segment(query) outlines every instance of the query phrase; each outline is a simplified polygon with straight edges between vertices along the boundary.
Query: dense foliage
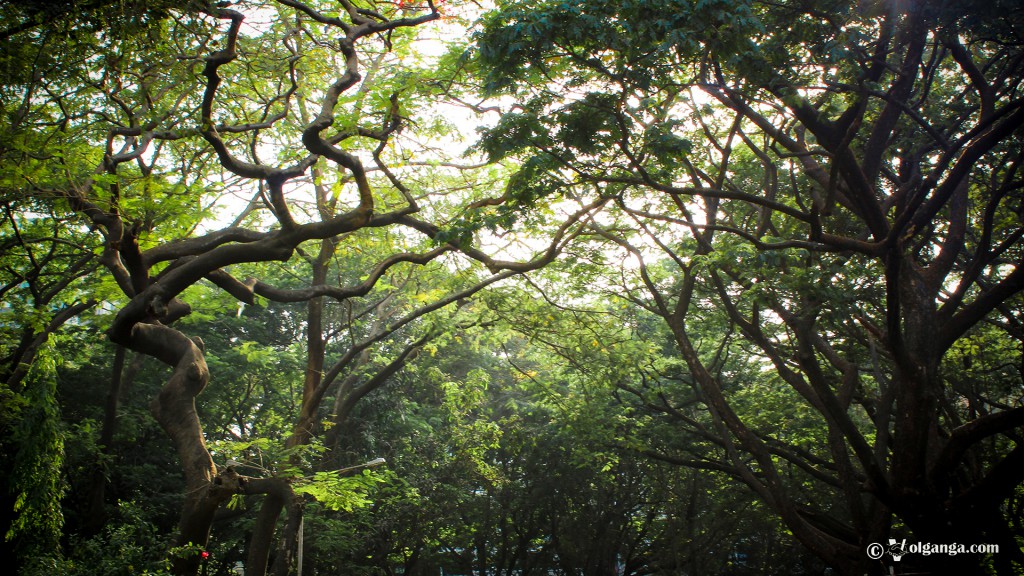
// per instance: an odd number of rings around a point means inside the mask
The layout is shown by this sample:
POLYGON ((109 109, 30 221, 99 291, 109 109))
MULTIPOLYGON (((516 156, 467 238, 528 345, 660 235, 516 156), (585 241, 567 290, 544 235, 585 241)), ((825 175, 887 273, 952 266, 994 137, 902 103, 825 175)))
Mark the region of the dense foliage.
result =
POLYGON ((1012 1, 967 2, 690 0, 412 1, 387 0, 190 2, 99 0, 56 4, 14 1, 0 5, 0 205, 0 435, 2 559, 25 574, 431 574, 524 575, 1018 573, 1024 569, 1024 301, 1022 163, 1024 8, 1012 1), (998 552, 876 557, 870 544, 904 542, 998 546, 998 552))

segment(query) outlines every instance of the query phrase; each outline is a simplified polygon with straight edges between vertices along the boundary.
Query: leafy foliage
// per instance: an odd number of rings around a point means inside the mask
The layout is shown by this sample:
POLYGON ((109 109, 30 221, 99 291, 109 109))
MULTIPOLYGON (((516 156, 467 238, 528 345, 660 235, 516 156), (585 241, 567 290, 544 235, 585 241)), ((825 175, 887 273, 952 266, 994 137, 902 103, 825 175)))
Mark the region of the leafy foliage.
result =
POLYGON ((250 575, 304 573, 566 575, 890 573, 892 566, 868 561, 863 544, 908 536, 930 542, 1000 543, 1000 555, 903 559, 901 566, 922 572, 1018 573, 1022 535, 1021 258, 1021 10, 1011 1, 946 3, 682 0, 442 2, 244 0, 236 3, 89 0, 60 6, 12 0, 0 6, 0 114, 0 463, 10 470, 0 501, 3 561, 26 573, 230 573, 240 562, 250 575))

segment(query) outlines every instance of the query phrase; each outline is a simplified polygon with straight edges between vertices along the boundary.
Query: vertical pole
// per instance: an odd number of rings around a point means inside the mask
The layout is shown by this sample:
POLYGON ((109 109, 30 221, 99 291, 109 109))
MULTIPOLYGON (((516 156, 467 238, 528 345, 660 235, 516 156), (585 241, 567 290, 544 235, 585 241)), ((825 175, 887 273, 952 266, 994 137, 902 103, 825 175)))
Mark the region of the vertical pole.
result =
POLYGON ((304 515, 300 519, 300 523, 298 531, 297 544, 297 576, 302 576, 304 543, 304 515))

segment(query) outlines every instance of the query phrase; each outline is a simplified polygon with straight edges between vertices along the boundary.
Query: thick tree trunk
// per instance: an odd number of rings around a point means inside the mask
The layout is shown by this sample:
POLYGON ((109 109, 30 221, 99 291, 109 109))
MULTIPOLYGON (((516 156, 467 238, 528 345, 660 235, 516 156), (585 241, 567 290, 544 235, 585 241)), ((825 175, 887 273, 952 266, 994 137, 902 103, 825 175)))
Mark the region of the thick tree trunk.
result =
MULTIPOLYGON (((307 444, 312 437, 322 397, 318 392, 322 381, 326 350, 326 342, 323 336, 324 297, 316 297, 307 302, 307 325, 306 329, 307 351, 307 364, 304 374, 303 393, 299 416, 292 433, 287 442, 288 448, 307 444)), ((328 265, 336 247, 336 242, 332 239, 324 239, 317 258, 313 264, 311 286, 326 284, 328 265)))
POLYGON ((278 540, 278 549, 273 566, 273 576, 288 576, 297 555, 298 535, 302 522, 303 508, 301 498, 293 494, 288 499, 285 506, 286 512, 286 521, 281 535, 278 540))
POLYGON ((155 418, 172 440, 182 464, 186 485, 185 497, 179 522, 176 544, 178 550, 171 554, 172 573, 180 575, 194 575, 199 571, 201 559, 198 552, 207 545, 215 512, 222 503, 241 490, 244 480, 231 470, 220 476, 206 447, 194 400, 207 384, 209 375, 203 354, 202 341, 193 341, 180 332, 159 324, 137 324, 130 330, 130 339, 124 343, 134 350, 156 357, 173 367, 173 373, 153 402, 151 408, 155 418))
POLYGON ((275 479, 271 478, 258 481, 265 484, 266 495, 263 501, 250 538, 246 562, 246 575, 251 576, 266 576, 270 552, 273 547, 277 523, 282 510, 292 497, 292 493, 290 487, 284 479, 275 479))

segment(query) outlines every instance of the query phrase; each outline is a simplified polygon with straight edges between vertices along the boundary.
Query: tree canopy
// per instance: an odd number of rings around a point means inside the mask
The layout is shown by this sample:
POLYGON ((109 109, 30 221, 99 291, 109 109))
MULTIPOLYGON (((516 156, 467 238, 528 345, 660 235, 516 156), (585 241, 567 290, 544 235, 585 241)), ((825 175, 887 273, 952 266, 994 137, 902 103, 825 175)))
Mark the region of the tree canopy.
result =
POLYGON ((9 471, 0 497, 4 558, 25 573, 212 573, 559 574, 569 575, 883 573, 1015 574, 1024 568, 1024 477, 1022 183, 1024 8, 1016 2, 581 0, 472 2, 425 0, 112 2, 4 3, 0 144, 0 374, 0 456, 9 471), (893 541, 987 547, 962 554, 900 554, 893 541))

